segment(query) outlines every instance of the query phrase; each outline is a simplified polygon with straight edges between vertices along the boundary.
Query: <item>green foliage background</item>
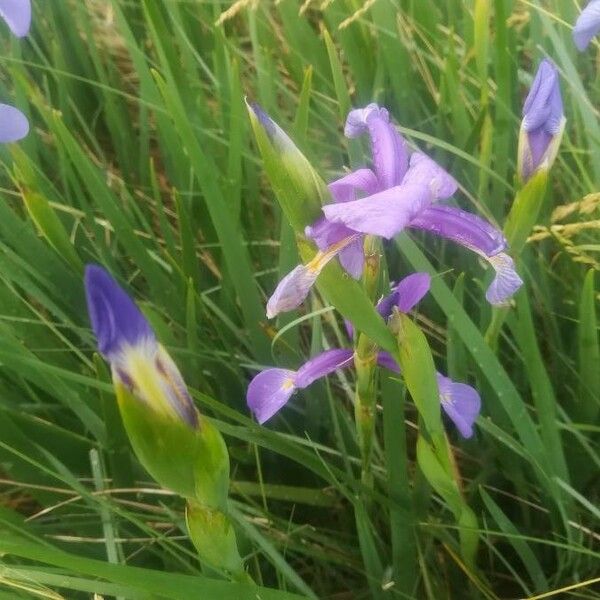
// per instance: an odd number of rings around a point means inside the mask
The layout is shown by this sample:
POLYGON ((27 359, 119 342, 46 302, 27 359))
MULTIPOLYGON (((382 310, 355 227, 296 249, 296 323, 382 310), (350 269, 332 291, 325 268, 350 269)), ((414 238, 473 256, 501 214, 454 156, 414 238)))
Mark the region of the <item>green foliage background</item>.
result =
POLYGON ((24 42, 2 33, 0 96, 27 111, 33 130, 23 142, 0 148, 0 598, 89 598, 92 593, 121 598, 426 598, 534 598, 552 590, 557 597, 598 598, 598 540, 600 364, 594 272, 599 266, 600 173, 598 43, 580 56, 569 39, 579 9, 575 0, 298 0, 227 2, 196 0, 34 0, 34 28, 24 42), (377 444, 374 454, 375 491, 365 501, 352 410, 352 374, 339 374, 297 395, 278 419, 261 428, 250 419, 244 401, 248 379, 261 367, 274 364, 295 367, 323 348, 348 344, 338 318, 317 293, 307 309, 267 323, 263 307, 278 278, 299 261, 292 229, 282 218, 253 140, 243 96, 256 100, 286 129, 326 181, 365 161, 366 147, 341 135, 347 109, 374 101, 386 105, 408 139, 443 163, 463 185, 457 202, 502 224, 515 196, 514 174, 521 103, 538 60, 546 54, 558 64, 568 124, 538 223, 519 264, 527 286, 508 314, 497 344, 485 342, 492 311, 482 298, 487 276, 474 257, 431 238, 402 236, 385 248, 393 279, 418 268, 439 273, 419 315, 439 369, 479 387, 484 407, 475 438, 465 443, 450 433, 464 497, 478 517, 479 552, 475 567, 462 564, 451 507, 428 487, 415 462, 415 411, 398 379, 382 376, 377 444), (186 535, 181 501, 155 486, 133 457, 122 427, 107 369, 94 353, 82 288, 82 266, 91 260, 105 265, 135 295, 183 373, 200 408, 225 435, 232 458, 232 508, 250 571, 263 590, 228 582, 200 567, 186 535), (417 532, 416 545, 406 546, 407 530, 417 532))

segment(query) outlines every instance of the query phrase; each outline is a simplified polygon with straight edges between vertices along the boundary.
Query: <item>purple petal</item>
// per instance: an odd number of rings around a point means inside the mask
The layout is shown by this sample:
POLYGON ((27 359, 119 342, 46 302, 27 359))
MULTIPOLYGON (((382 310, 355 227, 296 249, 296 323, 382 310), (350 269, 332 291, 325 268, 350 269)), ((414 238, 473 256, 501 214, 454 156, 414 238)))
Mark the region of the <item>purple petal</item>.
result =
POLYGON ((471 213, 450 206, 432 205, 426 209, 410 222, 410 227, 427 231, 451 240, 487 256, 491 256, 505 249, 507 244, 502 232, 483 219, 471 213))
POLYGON ((456 191, 458 187, 457 181, 432 159, 425 154, 420 152, 416 152, 412 154, 410 161, 410 166, 404 178, 403 183, 407 185, 412 184, 425 186, 430 189, 435 199, 446 199, 452 196, 456 191))
POLYGON ((340 252, 338 257, 341 264, 348 274, 355 279, 359 279, 362 275, 365 261, 364 252, 364 241, 362 236, 359 237, 340 252))
POLYGON ((309 360, 298 370, 295 380, 297 387, 302 389, 307 387, 316 380, 321 378, 339 369, 345 368, 353 364, 353 350, 347 349, 333 349, 324 352, 309 360))
POLYGON ((305 265, 298 265, 280 281, 272 295, 267 302, 266 314, 269 319, 274 318, 277 314, 295 309, 305 300, 311 288, 314 284, 319 274, 316 270, 312 269, 305 265))
POLYGON ((286 404, 296 389, 295 382, 296 373, 294 371, 277 368, 274 368, 263 371, 253 378, 249 385, 247 392, 247 404, 259 423, 261 424, 268 420, 286 404))
POLYGON ((549 59, 543 59, 540 64, 523 107, 523 125, 526 131, 530 132, 541 127, 551 134, 557 133, 563 114, 562 99, 560 95, 559 76, 556 66, 549 59))
POLYGON ((320 250, 324 250, 355 233, 342 224, 329 221, 324 217, 321 217, 311 225, 305 228, 305 235, 314 241, 320 250))
POLYGON ((389 113, 385 108, 381 108, 375 103, 371 103, 364 108, 360 109, 354 109, 349 112, 346 122, 344 131, 344 135, 349 138, 356 138, 368 131, 367 122, 367 117, 373 112, 377 117, 386 121, 389 121, 389 113))
POLYGON ((397 373, 402 372, 398 364, 394 358, 389 353, 384 351, 380 351, 377 357, 377 361, 378 365, 382 367, 397 373))
POLYGON ((403 185, 390 188, 366 198, 344 203, 323 205, 323 211, 328 220, 335 222, 342 223, 351 229, 362 233, 381 236, 390 239, 401 231, 425 208, 433 201, 432 193, 425 187, 418 185, 403 185))
POLYGON ((600 0, 591 0, 581 13, 577 20, 573 30, 573 39, 575 44, 580 51, 584 51, 587 47, 594 36, 600 32, 600 0))
POLYGON ((13 34, 18 37, 23 37, 28 33, 31 21, 31 4, 30 0, 0 0, 0 16, 5 20, 13 34))
POLYGON ((334 244, 325 251, 319 251, 307 265, 299 265, 281 280, 273 294, 268 301, 266 315, 270 319, 282 312, 288 311, 298 307, 304 300, 324 267, 336 256, 355 241, 358 236, 354 234, 334 244))
MULTIPOLYGON (((324 216, 316 221, 313 225, 305 228, 305 235, 314 241, 320 250, 325 251, 333 245, 355 234, 355 233, 343 224, 330 222, 324 216)), ((364 247, 362 235, 339 252, 339 257, 340 263, 349 274, 356 279, 361 277, 364 265, 364 247)))
POLYGON ((390 294, 381 299, 377 305, 376 309, 384 320, 390 316, 395 305, 402 312, 407 313, 426 295, 430 288, 431 278, 427 273, 420 272, 411 274, 400 281, 398 285, 394 286, 390 294))
POLYGON ((544 59, 540 64, 523 108, 523 118, 519 143, 519 169, 522 179, 526 181, 545 161, 550 165, 554 160, 557 152, 565 122, 563 106, 560 89, 559 74, 555 65, 549 59, 544 59))
POLYGON ((480 412, 481 406, 481 401, 478 393, 475 389, 468 385, 454 382, 449 378, 438 373, 437 378, 442 408, 455 425, 462 436, 469 439, 473 434, 473 425, 480 412))
POLYGON ((495 270, 496 274, 486 293, 487 300, 494 305, 505 304, 511 296, 522 286, 523 282, 516 271, 513 259, 508 255, 504 253, 499 253, 494 256, 488 258, 488 260, 495 270))
POLYGON ((23 113, 18 109, 6 104, 0 104, 0 143, 7 143, 17 141, 25 137, 29 131, 29 122, 23 113))
POLYGON ((429 274, 422 272, 418 272, 410 275, 401 280, 396 289, 398 309, 402 312, 407 313, 428 293, 431 285, 431 278, 429 274))
POLYGON ((380 108, 375 104, 370 104, 364 109, 359 109, 351 111, 348 116, 345 129, 346 137, 356 137, 368 130, 371 140, 371 147, 374 170, 378 180, 380 189, 396 186, 400 184, 406 172, 408 163, 408 153, 404 139, 390 122, 387 110, 380 108))
POLYGON ((114 360, 120 352, 128 347, 135 346, 146 343, 156 344, 155 336, 148 322, 134 302, 112 277, 102 267, 95 265, 87 265, 85 271, 85 287, 89 316, 97 340, 99 352, 110 361, 114 360))
POLYGON ((332 182, 328 186, 329 190, 335 202, 345 202, 358 199, 358 193, 362 196, 374 194, 378 189, 378 183, 377 178, 371 169, 363 168, 352 172, 332 182))

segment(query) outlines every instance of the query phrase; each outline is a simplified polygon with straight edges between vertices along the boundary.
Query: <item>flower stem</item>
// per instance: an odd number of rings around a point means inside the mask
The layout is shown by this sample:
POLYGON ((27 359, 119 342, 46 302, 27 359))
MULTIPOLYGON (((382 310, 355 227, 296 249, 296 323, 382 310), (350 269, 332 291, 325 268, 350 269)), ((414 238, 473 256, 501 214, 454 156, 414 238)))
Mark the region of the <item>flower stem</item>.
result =
MULTIPOLYGON (((355 396, 355 419, 362 460, 362 480, 365 485, 372 486, 372 475, 371 466, 375 425, 377 360, 378 348, 376 344, 361 332, 358 336, 355 348, 354 360, 357 377, 355 396)), ((365 265, 363 277, 363 284, 366 292, 373 302, 377 299, 379 285, 380 265, 380 250, 378 240, 373 236, 366 236, 365 241, 365 265)))

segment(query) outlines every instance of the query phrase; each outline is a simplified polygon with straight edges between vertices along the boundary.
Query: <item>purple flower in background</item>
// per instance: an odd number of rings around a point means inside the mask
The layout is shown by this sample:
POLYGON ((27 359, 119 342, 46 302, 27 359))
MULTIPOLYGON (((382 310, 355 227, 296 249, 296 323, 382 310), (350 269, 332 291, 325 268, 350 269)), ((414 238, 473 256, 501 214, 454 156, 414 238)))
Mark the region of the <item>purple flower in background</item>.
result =
POLYGON ((336 255, 347 272, 356 279, 361 276, 364 265, 364 235, 374 235, 389 239, 407 228, 423 229, 459 243, 488 260, 496 270, 496 277, 486 295, 492 304, 503 304, 522 283, 515 271, 513 261, 504 253, 507 243, 501 232, 482 219, 459 209, 440 205, 440 201, 450 199, 459 185, 441 166, 421 152, 414 152, 410 157, 405 141, 390 121, 388 111, 371 103, 366 108, 353 110, 349 113, 345 128, 345 135, 352 138, 367 133, 371 141, 372 167, 358 169, 329 184, 329 189, 334 202, 323 207, 324 215, 304 231, 318 245, 319 251, 310 264, 298 266, 279 283, 267 306, 267 315, 270 319, 281 312, 297 308, 306 297, 321 271, 336 255))
MULTIPOLYGON (((326 351, 309 360, 297 371, 279 368, 269 368, 256 375, 249 385, 247 392, 247 404, 260 424, 264 423, 278 412, 290 399, 296 390, 306 388, 315 381, 339 370, 353 366, 353 351, 349 349, 335 349, 326 351)), ((457 383, 438 373, 437 378, 440 396, 440 404, 443 410, 454 423, 463 437, 471 437, 473 424, 479 413, 481 404, 480 397, 476 390, 465 384, 457 383)), ((430 287, 431 277, 425 273, 414 273, 402 279, 392 292, 378 303, 377 310, 385 320, 389 317, 395 307, 402 312, 409 312, 426 294, 430 287)), ((382 351, 378 353, 378 365, 400 374, 399 366, 390 354, 382 351)), ((350 324, 346 323, 349 335, 353 338, 353 330, 350 324)))
POLYGON ((564 113, 559 81, 559 73, 554 63, 547 59, 543 59, 540 64, 523 107, 523 116, 519 140, 518 163, 519 174, 523 181, 527 181, 539 169, 548 170, 552 165, 557 155, 566 120, 564 113))
POLYGON ((0 104, 0 143, 7 143, 17 141, 25 137, 29 131, 29 124, 27 119, 23 113, 15 107, 5 104, 0 104))
POLYGON ((85 272, 85 288, 90 321, 98 343, 98 350, 110 364, 115 384, 123 385, 150 408, 166 415, 181 419, 193 427, 198 427, 198 414, 179 370, 165 349, 159 344, 149 323, 135 303, 106 270, 96 265, 87 265, 85 272))
POLYGON ((600 0, 591 0, 581 13, 578 18, 572 32, 574 43, 580 51, 584 51, 591 41, 593 37, 600 33, 600 0))
POLYGON ((31 21, 31 4, 30 0, 0 0, 0 15, 8 25, 12 33, 18 37, 24 37, 29 32, 31 21))

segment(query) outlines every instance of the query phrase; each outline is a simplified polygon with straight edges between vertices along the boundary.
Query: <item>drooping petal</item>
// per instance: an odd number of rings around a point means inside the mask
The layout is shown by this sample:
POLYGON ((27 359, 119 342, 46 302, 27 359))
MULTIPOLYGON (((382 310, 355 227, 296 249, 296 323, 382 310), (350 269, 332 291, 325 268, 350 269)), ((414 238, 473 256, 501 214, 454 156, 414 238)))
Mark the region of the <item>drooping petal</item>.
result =
MULTIPOLYGON (((473 435, 473 425, 480 412, 481 406, 481 400, 477 391, 469 385, 455 382, 437 371, 436 375, 441 406, 444 411, 453 422, 463 437, 468 438, 473 435)), ((391 354, 382 350, 378 353, 377 360, 378 365, 400 375, 401 369, 391 354)))
POLYGON ((406 185, 412 184, 426 186, 430 189, 435 199, 439 200, 443 200, 452 196, 458 188, 458 184, 455 179, 436 162, 424 153, 416 152, 411 155, 409 168, 402 183, 406 185))
POLYGON ((441 404, 444 411, 453 422, 462 436, 469 439, 473 434, 473 425, 480 412, 481 406, 481 400, 477 391, 469 385, 454 382, 449 378, 438 373, 437 378, 441 404))
POLYGON ((519 173, 522 180, 527 181, 536 170, 542 168, 549 169, 556 157, 565 125, 564 111, 560 89, 559 73, 555 65, 548 58, 541 61, 523 108, 523 117, 519 139, 518 160, 519 173))
POLYGON ((486 293, 486 297, 489 302, 494 305, 500 305, 506 303, 515 292, 522 286, 523 282, 516 271, 513 259, 505 253, 501 252, 487 259, 495 270, 496 274, 486 293))
POLYGON ((353 364, 353 349, 332 349, 324 352, 307 361, 298 371, 278 368, 273 368, 263 371, 254 377, 247 390, 247 404, 257 419, 261 424, 268 420, 286 404, 296 390, 305 388, 318 379, 326 376, 339 369, 345 368, 353 364))
POLYGON ((457 208, 436 204, 427 208, 410 222, 410 227, 427 231, 460 244, 487 256, 495 255, 506 248, 507 242, 502 232, 481 217, 457 208))
POLYGON ((586 49, 593 37, 600 33, 600 0, 591 0, 580 14, 573 29, 573 39, 575 44, 580 51, 584 51, 586 49))
POLYGON ((305 388, 315 381, 337 370, 351 365, 353 361, 353 350, 347 349, 333 349, 324 352, 306 362, 297 372, 295 381, 298 388, 305 388))
POLYGON ((25 137, 29 131, 29 123, 26 117, 21 111, 14 107, 6 104, 0 104, 0 143, 7 143, 17 141, 25 137))
POLYGON ((111 362, 124 348, 147 343, 156 345, 156 340, 153 332, 148 322, 134 302, 107 271, 97 265, 87 265, 85 271, 85 287, 88 310, 100 353, 111 362))
POLYGON ((433 197, 429 189, 421 185, 403 185, 390 188, 366 198, 344 203, 323 205, 323 211, 328 220, 344 224, 352 230, 367 234, 376 235, 390 239, 400 232, 423 210, 432 202, 433 197))
POLYGON ((263 423, 269 419, 287 403, 296 389, 295 381, 296 373, 290 370, 277 368, 272 368, 261 372, 253 378, 249 385, 247 392, 247 404, 259 423, 263 423))
POLYGON ((6 22, 13 34, 18 37, 23 37, 29 32, 31 21, 31 4, 30 0, 0 0, 0 15, 6 22))
POLYGON ((374 170, 378 180, 380 189, 396 186, 400 184, 406 172, 408 164, 408 153, 405 141, 395 128, 389 121, 388 111, 374 104, 370 104, 365 109, 356 109, 350 112, 346 121, 345 132, 346 136, 351 138, 356 137, 368 131, 371 141, 371 147, 374 170))
POLYGON ((367 196, 375 193, 378 189, 378 182, 377 178, 371 169, 362 168, 354 171, 328 184, 329 190, 335 202, 345 202, 355 200, 360 196, 367 196))
POLYGON ((357 239, 357 235, 352 235, 333 245, 325 251, 319 251, 311 261, 305 265, 298 265, 280 281, 276 289, 268 301, 266 315, 270 319, 280 313, 295 309, 303 302, 324 267, 345 248, 357 239))
MULTIPOLYGON (((312 226, 305 227, 305 235, 314 241, 320 250, 325 251, 332 246, 351 236, 355 235, 355 232, 342 224, 329 221, 324 217, 320 217, 312 226)), ((362 274, 364 263, 364 249, 363 236, 357 236, 355 240, 342 249, 339 254, 339 260, 343 267, 353 278, 358 279, 362 274)))

